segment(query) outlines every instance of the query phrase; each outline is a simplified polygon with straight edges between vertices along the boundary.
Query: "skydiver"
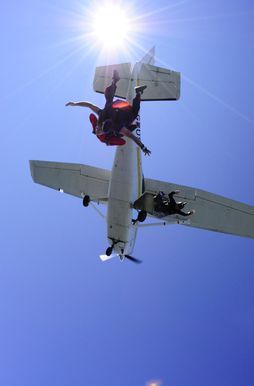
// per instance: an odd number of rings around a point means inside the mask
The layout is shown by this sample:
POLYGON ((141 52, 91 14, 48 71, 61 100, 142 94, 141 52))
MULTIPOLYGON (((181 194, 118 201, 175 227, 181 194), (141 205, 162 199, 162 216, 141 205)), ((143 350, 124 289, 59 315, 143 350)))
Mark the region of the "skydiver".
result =
POLYGON ((144 85, 142 86, 135 87, 136 95, 131 106, 129 105, 125 107, 116 106, 106 110, 106 114, 103 111, 103 116, 110 114, 110 118, 106 119, 102 124, 102 129, 103 133, 111 133, 118 136, 119 134, 131 138, 142 150, 146 155, 150 155, 151 151, 146 148, 139 138, 132 134, 132 130, 136 128, 136 125, 133 123, 137 117, 140 109, 141 96, 143 92, 147 86, 144 85))
POLYGON ((164 193, 163 192, 159 192, 155 197, 154 195, 154 207, 156 211, 165 213, 168 215, 178 214, 186 217, 191 215, 195 212, 194 211, 184 212, 182 210, 187 203, 188 202, 176 202, 173 196, 181 191, 176 190, 178 191, 172 191, 172 192, 168 194, 169 200, 169 202, 166 198, 164 193))
POLYGON ((156 212, 164 212, 165 210, 165 201, 166 201, 164 192, 160 191, 158 194, 153 197, 154 204, 154 208, 156 212))
POLYGON ((126 136, 133 140, 141 149, 145 155, 150 155, 151 151, 141 142, 139 138, 132 134, 130 129, 133 121, 137 118, 139 111, 140 107, 141 95, 147 86, 141 86, 135 87, 136 95, 134 99, 132 105, 125 108, 115 108, 112 106, 114 97, 116 90, 116 84, 120 79, 118 72, 114 69, 112 81, 111 85, 106 88, 104 93, 106 101, 105 105, 103 109, 101 109, 97 106, 91 103, 86 101, 76 102, 70 102, 66 103, 66 106, 76 106, 87 107, 91 109, 92 111, 98 115, 98 124, 96 129, 93 129, 93 133, 97 135, 113 132, 113 134, 126 136))
POLYGON ((86 101, 76 102, 69 102, 64 105, 67 106, 75 106, 86 107, 90 108, 93 112, 97 114, 99 118, 98 121, 98 127, 96 131, 94 129, 93 134, 98 134, 100 130, 102 130, 102 123, 111 117, 113 99, 115 94, 116 88, 116 84, 120 79, 118 72, 114 69, 111 85, 106 88, 104 94, 106 100, 105 105, 103 109, 101 109, 97 106, 91 103, 86 101))
POLYGON ((175 191, 172 191, 172 192, 168 194, 169 200, 167 211, 168 214, 178 214, 186 217, 191 215, 195 212, 194 211, 184 212, 182 210, 187 203, 188 202, 176 202, 173 196, 176 194, 180 193, 179 189, 175 191))

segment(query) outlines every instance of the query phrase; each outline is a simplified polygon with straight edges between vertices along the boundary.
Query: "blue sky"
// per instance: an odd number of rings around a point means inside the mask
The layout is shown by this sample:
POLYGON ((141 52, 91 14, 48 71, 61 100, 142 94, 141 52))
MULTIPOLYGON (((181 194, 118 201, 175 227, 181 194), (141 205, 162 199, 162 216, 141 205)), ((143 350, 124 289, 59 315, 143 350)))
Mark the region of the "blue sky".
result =
POLYGON ((32 159, 82 163, 110 169, 115 149, 105 147, 92 136, 87 111, 64 107, 67 101, 84 99, 103 105, 103 96, 95 94, 92 89, 94 69, 99 64, 138 60, 155 44, 158 64, 182 72, 181 101, 143 104, 141 120, 143 141, 152 151, 151 157, 143 159, 144 176, 196 187, 254 205, 253 160, 254 120, 253 97, 254 80, 253 71, 254 4, 250 1, 148 1, 128 2, 129 12, 138 17, 138 29, 126 46, 106 54, 89 35, 88 14, 96 2, 55 0, 14 2, 0 3, 1 73, 1 221, 0 290, 0 384, 4 386, 59 386, 80 385, 140 386, 153 379, 160 379, 165 386, 252 386, 254 382, 253 360, 254 356, 254 244, 252 240, 180 227, 154 228, 140 231, 134 254, 144 262, 139 267, 127 261, 122 264, 116 259, 103 264, 97 257, 107 247, 106 226, 92 208, 84 209, 78 199, 60 194, 32 183, 27 160, 32 159))

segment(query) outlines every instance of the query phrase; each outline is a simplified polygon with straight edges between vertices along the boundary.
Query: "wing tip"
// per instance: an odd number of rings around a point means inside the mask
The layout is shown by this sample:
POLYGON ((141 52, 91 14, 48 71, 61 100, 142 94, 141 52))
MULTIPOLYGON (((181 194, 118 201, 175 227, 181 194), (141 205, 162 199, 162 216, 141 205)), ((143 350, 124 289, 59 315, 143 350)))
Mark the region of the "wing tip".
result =
POLYGON ((35 181, 35 161, 33 160, 29 160, 30 171, 33 181, 35 181))

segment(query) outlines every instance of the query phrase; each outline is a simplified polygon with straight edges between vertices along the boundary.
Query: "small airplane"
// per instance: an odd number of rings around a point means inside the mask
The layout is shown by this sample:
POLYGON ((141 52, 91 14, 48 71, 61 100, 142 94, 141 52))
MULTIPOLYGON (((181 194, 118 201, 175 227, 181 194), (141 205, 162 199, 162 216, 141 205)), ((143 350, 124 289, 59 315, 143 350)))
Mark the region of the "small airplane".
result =
MULTIPOLYGON (((87 165, 68 163, 40 161, 32 160, 30 164, 31 174, 34 182, 77 197, 83 200, 83 204, 86 208, 90 203, 101 213, 95 204, 107 204, 107 235, 109 246, 100 258, 104 261, 118 255, 121 261, 126 258, 137 263, 142 262, 132 256, 138 229, 142 227, 177 224, 246 237, 254 238, 254 207, 211 193, 199 189, 152 179, 144 178, 141 161, 141 150, 131 139, 125 138, 123 144, 116 146, 115 157, 111 171, 87 165), (187 209, 194 213, 187 217, 177 214, 170 214, 166 211, 156 209, 154 197, 163 191, 165 197, 173 191, 176 192, 176 198, 185 203, 187 209), (147 215, 152 218, 160 220, 156 222, 143 223, 147 215)), ((113 70, 117 70, 120 76, 120 80, 117 85, 116 96, 131 103, 134 95, 134 87, 144 83, 147 87, 142 96, 142 101, 178 100, 180 96, 180 73, 154 65, 154 48, 146 54, 144 58, 133 66, 129 63, 97 67, 93 83, 94 91, 102 93, 111 82, 113 70)), ((141 133, 139 116, 134 134, 140 138, 141 133)), ((169 204, 166 199, 164 207, 169 204)))

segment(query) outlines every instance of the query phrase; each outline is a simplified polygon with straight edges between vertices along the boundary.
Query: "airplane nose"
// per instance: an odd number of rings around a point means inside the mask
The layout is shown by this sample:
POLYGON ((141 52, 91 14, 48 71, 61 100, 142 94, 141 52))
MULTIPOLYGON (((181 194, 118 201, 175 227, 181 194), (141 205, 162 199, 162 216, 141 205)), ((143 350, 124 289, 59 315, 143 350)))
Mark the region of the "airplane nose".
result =
POLYGON ((124 255, 125 251, 126 243, 122 242, 117 243, 114 247, 114 250, 117 254, 122 255, 124 255))

